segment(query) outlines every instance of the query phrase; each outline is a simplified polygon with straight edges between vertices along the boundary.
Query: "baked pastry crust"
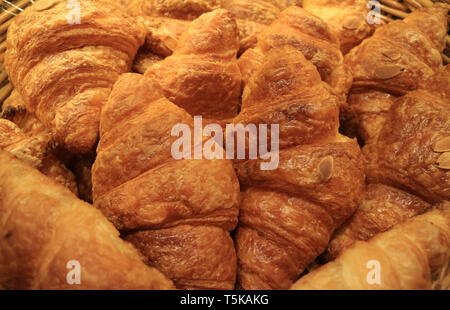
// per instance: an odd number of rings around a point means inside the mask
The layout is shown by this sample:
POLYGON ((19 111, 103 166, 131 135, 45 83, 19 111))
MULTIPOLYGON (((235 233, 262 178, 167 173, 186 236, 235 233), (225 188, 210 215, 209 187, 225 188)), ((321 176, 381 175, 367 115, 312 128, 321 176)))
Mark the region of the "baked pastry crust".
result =
POLYGON ((81 24, 68 23, 66 1, 54 1, 51 6, 30 6, 17 16, 9 27, 7 39, 7 50, 5 54, 5 63, 9 78, 23 98, 28 111, 34 114, 52 133, 59 144, 75 153, 86 153, 93 147, 97 139, 101 106, 106 102, 112 85, 121 73, 129 71, 132 61, 138 48, 144 41, 144 29, 131 18, 110 1, 99 1, 87 0, 82 3, 80 20, 81 24))

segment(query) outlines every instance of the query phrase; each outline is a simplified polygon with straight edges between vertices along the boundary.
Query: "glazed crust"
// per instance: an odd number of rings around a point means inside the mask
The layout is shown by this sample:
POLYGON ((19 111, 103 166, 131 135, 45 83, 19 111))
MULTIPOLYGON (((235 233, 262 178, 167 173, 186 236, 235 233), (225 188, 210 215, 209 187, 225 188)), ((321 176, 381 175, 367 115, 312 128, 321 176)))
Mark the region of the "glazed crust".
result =
POLYGON ((244 189, 238 228, 235 238, 238 260, 238 287, 244 289, 287 289, 316 257, 324 251, 334 230, 346 220, 356 209, 361 198, 364 182, 362 154, 356 141, 337 134, 338 114, 337 99, 332 95, 328 85, 322 81, 316 68, 297 50, 291 47, 284 47, 270 51, 244 91, 242 112, 234 121, 243 123, 280 124, 280 147, 277 170, 261 170, 262 159, 236 161, 235 166, 242 187, 244 189))
POLYGON ((303 8, 309 12, 323 19, 338 36, 341 50, 344 55, 348 53, 352 48, 360 44, 363 40, 371 35, 374 29, 375 28, 367 23, 367 18, 368 12, 367 5, 367 1, 363 0, 303 0, 303 8))
POLYGON ((368 241, 357 241, 354 246, 346 250, 335 260, 311 272, 298 280, 291 288, 299 290, 323 289, 373 289, 404 290, 431 289, 431 276, 439 271, 448 261, 450 257, 450 204, 446 202, 436 209, 397 225, 392 229, 376 236, 368 241), (368 276, 373 266, 367 264, 372 261, 379 263, 380 284, 368 282, 368 276))
POLYGON ((244 78, 244 82, 247 83, 249 78, 257 69, 263 58, 271 49, 286 46, 291 46, 302 52, 306 58, 312 62, 317 68, 323 80, 329 84, 336 95, 340 96, 342 101, 341 104, 345 104, 345 95, 348 91, 351 85, 351 76, 347 70, 343 65, 343 56, 339 49, 339 40, 324 21, 301 8, 293 6, 281 12, 280 16, 264 31, 258 36, 258 43, 254 50, 248 50, 239 58, 239 65, 244 78), (258 56, 260 60, 255 60, 258 56))
POLYGON ((188 30, 184 32, 173 55, 150 67, 145 74, 160 90, 169 100, 181 107, 192 115, 201 115, 206 118, 219 119, 227 119, 236 115, 238 108, 241 89, 241 75, 237 64, 236 57, 239 46, 237 39, 237 27, 234 19, 228 11, 220 9, 203 15, 190 24, 188 30))
POLYGON ((172 289, 174 284, 156 269, 147 267, 142 261, 137 251, 129 244, 119 239, 119 233, 98 210, 79 200, 67 189, 6 152, 0 150, 0 160, 3 164, 0 167, 0 283, 10 289, 172 289), (70 260, 77 260, 81 267, 81 283, 77 285, 69 285, 66 279, 69 270, 66 266, 70 260))
POLYGON ((364 193, 363 199, 360 204, 358 209, 348 221, 336 231, 328 246, 327 251, 324 256, 327 261, 333 260, 341 254, 345 249, 350 247, 358 240, 365 241, 376 235, 389 229, 398 223, 400 223, 423 212, 430 207, 430 204, 415 196, 401 190, 388 186, 380 184, 368 184, 364 193))
POLYGON ((27 111, 22 98, 18 92, 14 89, 10 96, 4 101, 1 116, 8 119, 0 119, 0 148, 7 151, 36 168, 44 174, 54 179, 70 189, 74 194, 78 194, 77 187, 73 173, 65 167, 64 163, 55 156, 54 152, 55 148, 51 134, 35 116, 27 111))
POLYGON ((217 288, 228 289, 232 288, 235 280, 236 262, 234 248, 230 238, 222 237, 237 226, 239 197, 239 184, 231 162, 227 160, 200 160, 190 159, 174 160, 171 153, 172 145, 178 137, 171 135, 172 127, 180 123, 193 128, 193 118, 185 111, 162 96, 147 77, 136 74, 124 74, 115 84, 109 100, 102 113, 101 124, 101 138, 97 149, 98 155, 93 167, 93 190, 95 206, 100 209, 117 228, 124 231, 134 230, 130 237, 148 258, 149 263, 160 268, 175 281, 177 287, 217 288), (201 268, 214 265, 217 271, 200 277, 201 268), (198 272, 187 267, 200 261, 208 261, 207 265, 198 267, 198 272), (165 260, 160 257, 163 252, 178 255, 178 259, 165 260), (208 230, 212 230, 218 239, 215 243, 210 242, 208 230), (193 238, 182 236, 189 231, 193 238), (177 240, 174 244, 169 240, 177 240), (234 260, 229 258, 234 255, 234 260))
POLYGON ((372 37, 368 39, 345 56, 345 62, 351 69, 353 76, 353 88, 374 88, 398 95, 403 95, 410 91, 418 88, 421 82, 432 76, 442 65, 442 59, 440 53, 445 45, 445 35, 447 31, 447 9, 440 6, 433 7, 416 10, 405 19, 394 21, 377 29, 372 37), (392 71, 385 68, 394 68, 392 71))
POLYGON ((229 290, 234 289, 236 274, 236 255, 233 241, 227 232, 217 227, 207 226, 180 225, 171 228, 156 230, 141 231, 128 235, 126 239, 135 245, 146 257, 150 265, 158 266, 161 271, 174 281, 179 289, 222 289, 229 290))
POLYGON ((129 70, 138 47, 143 43, 144 31, 134 20, 120 10, 115 4, 108 1, 97 1, 87 0, 82 3, 80 24, 70 24, 67 20, 66 1, 55 1, 50 7, 30 6, 13 21, 8 30, 6 58, 5 63, 10 80, 22 96, 29 111, 34 114, 54 135, 58 143, 75 153, 84 153, 90 150, 96 142, 101 106, 106 102, 112 85, 120 74, 129 70))
POLYGON ((240 114, 234 120, 235 124, 278 124, 280 128, 279 147, 284 148, 295 145, 311 143, 328 137, 336 133, 339 125, 338 112, 338 98, 332 94, 328 85, 322 81, 315 67, 298 51, 290 47, 285 47, 270 51, 264 61, 244 89, 240 114))
POLYGON ((450 136, 450 124, 448 116, 450 112, 449 101, 425 90, 417 90, 397 99, 390 111, 384 126, 376 142, 367 145, 362 149, 368 161, 366 172, 370 183, 382 183, 404 189, 421 197, 430 202, 437 202, 450 199, 450 171, 446 168, 439 167, 439 159, 442 153, 434 150, 436 144, 441 140, 450 136))
POLYGON ((262 0, 223 0, 215 2, 213 1, 182 1, 178 0, 167 2, 163 5, 151 0, 139 0, 129 7, 129 13, 135 16, 146 25, 147 31, 147 38, 146 43, 150 51, 162 56, 170 56, 175 49, 181 36, 191 21, 199 17, 203 14, 221 8, 226 9, 235 17, 239 32, 239 55, 246 50, 255 46, 257 42, 257 36, 272 22, 278 17, 280 10, 277 4, 262 0), (182 14, 180 8, 184 9, 189 5, 197 7, 193 10, 182 14))

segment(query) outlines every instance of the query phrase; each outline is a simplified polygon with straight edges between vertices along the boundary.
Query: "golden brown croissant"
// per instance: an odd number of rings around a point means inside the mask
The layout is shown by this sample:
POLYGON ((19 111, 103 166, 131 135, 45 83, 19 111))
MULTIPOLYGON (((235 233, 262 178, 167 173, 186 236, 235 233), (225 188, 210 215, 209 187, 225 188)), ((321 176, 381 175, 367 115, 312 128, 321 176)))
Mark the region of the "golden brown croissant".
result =
POLYGON ((29 6, 13 21, 8 30, 7 49, 5 56, 5 63, 10 80, 22 96, 29 111, 34 114, 52 133, 59 144, 76 153, 84 153, 90 150, 97 140, 101 106, 106 102, 112 85, 121 73, 129 71, 133 59, 138 48, 143 42, 145 33, 142 27, 126 14, 115 4, 109 1, 100 1, 86 0, 82 2, 79 16, 68 9, 66 1, 60 0, 45 4, 29 6))
POLYGON ((198 288, 233 289, 236 273, 236 257, 233 242, 228 232, 235 228, 238 218, 239 184, 231 162, 227 160, 188 159, 174 160, 172 153, 172 145, 178 138, 170 134, 176 124, 193 127, 193 118, 185 111, 163 97, 149 79, 141 75, 133 74, 124 74, 115 84, 108 102, 102 112, 100 131, 101 137, 97 150, 98 154, 93 167, 93 183, 94 205, 101 210, 116 227, 125 232, 134 231, 126 237, 135 244, 148 259, 148 263, 161 269, 174 281, 178 288, 198 288))
POLYGON ((228 11, 221 9, 203 15, 191 23, 188 29, 183 35, 173 55, 151 66, 145 73, 146 77, 154 83, 169 100, 181 107, 192 115, 213 119, 227 119, 235 116, 237 112, 241 90, 241 76, 237 62, 236 57, 239 46, 237 39, 237 27, 234 19, 228 11))
POLYGON ((154 16, 165 17, 174 19, 189 20, 194 20, 203 14, 220 8, 222 0, 133 0, 130 4, 127 9, 132 16, 154 16))
POLYGON ((331 86, 333 92, 338 95, 344 104, 346 95, 351 85, 351 76, 343 64, 343 56, 339 49, 339 40, 324 21, 301 8, 293 6, 281 12, 279 18, 275 21, 264 31, 259 35, 257 46, 253 49, 248 50, 239 58, 239 64, 243 77, 244 82, 247 83, 251 76, 260 66, 266 54, 273 48, 285 46, 291 46, 302 52, 306 58, 312 62, 317 68, 323 80, 331 86))
MULTIPOLYGON (((450 66, 448 66, 421 84, 420 89, 396 99, 386 93, 375 91, 358 94, 368 99, 379 98, 370 103, 383 109, 370 111, 371 107, 364 106, 365 129, 368 134, 363 152, 368 160, 366 170, 369 182, 378 182, 401 188, 421 197, 430 202, 436 202, 450 198, 450 161, 445 159, 450 148, 449 98, 450 92, 450 66), (386 100, 383 105, 381 100, 386 100)), ((371 184, 367 189, 364 200, 354 215, 335 235, 329 246, 326 258, 331 260, 356 240, 365 240, 424 210, 428 205, 419 198, 388 186, 371 184)))
POLYGON ((252 77, 244 91, 242 111, 234 122, 242 124, 279 124, 280 147, 278 168, 274 170, 261 170, 262 159, 235 162, 241 185, 247 188, 243 194, 238 228, 235 238, 238 260, 238 286, 244 289, 287 289, 314 259, 325 250, 332 233, 355 211, 362 194, 364 179, 361 150, 355 141, 338 134, 338 100, 330 91, 328 85, 322 81, 316 68, 297 50, 290 46, 271 50, 260 68, 252 77))
POLYGON ((257 35, 263 31, 266 27, 278 17, 280 10, 277 5, 264 0, 244 0, 198 1, 193 0, 185 1, 177 0, 162 4, 154 0, 138 0, 129 6, 129 11, 131 15, 137 16, 137 19, 143 23, 147 31, 146 45, 149 50, 161 56, 170 56, 175 49, 182 34, 186 29, 190 21, 199 17, 203 14, 219 8, 227 9, 236 19, 239 31, 239 38, 240 44, 239 55, 247 49, 255 46, 257 41, 257 35), (196 9, 188 10, 189 7, 196 9))
POLYGON ((374 27, 367 22, 368 13, 367 2, 366 0, 303 0, 303 8, 313 14, 323 19, 338 36, 340 43, 340 47, 343 54, 347 54, 353 47, 358 45, 366 38, 372 34, 374 27))
POLYGON ((445 45, 445 38, 447 31, 447 9, 440 6, 420 9, 415 11, 403 20, 398 20, 385 25, 376 30, 373 36, 365 41, 345 56, 345 61, 350 67, 354 77, 353 87, 374 88, 395 94, 401 95, 418 88, 420 82, 432 76, 442 65, 442 59, 440 53, 445 45), (420 23, 416 20, 420 19, 420 23))
POLYGON ((10 152, 18 158, 38 169, 44 174, 56 180, 70 189, 73 193, 78 194, 75 178, 72 172, 66 168, 63 162, 56 157, 57 153, 52 141, 51 134, 34 115, 26 111, 25 105, 21 97, 15 89, 3 103, 1 116, 6 119, 0 119, 0 148, 10 152))
POLYGON ((366 40, 345 56, 345 62, 351 68, 354 79, 352 91, 349 96, 348 109, 345 116, 347 120, 344 125, 344 130, 349 134, 356 135, 364 142, 369 143, 371 139, 376 139, 383 124, 386 114, 397 96, 405 94, 409 91, 416 89, 426 80, 430 78, 442 68, 442 59, 440 53, 445 46, 445 37, 447 30, 447 8, 437 6, 416 10, 403 20, 394 21, 377 29, 372 37, 366 40))
POLYGON ((190 23, 190 21, 181 20, 164 17, 142 16, 137 16, 136 20, 142 23, 146 31, 146 37, 144 45, 149 51, 157 55, 164 57, 171 56, 178 44, 182 34, 186 31, 190 23))
POLYGON ((411 290, 422 289, 431 289, 431 277, 450 261, 450 202, 445 202, 437 208, 422 215, 417 216, 367 241, 357 241, 354 246, 346 250, 335 260, 319 268, 304 276, 293 285, 290 289, 391 289, 407 289, 411 290))
MULTIPOLYGON (((450 123, 449 118, 450 112, 449 97, 440 94, 450 93, 450 84, 447 83, 440 92, 426 89, 419 89, 397 99, 389 111, 383 126, 378 136, 363 148, 364 154, 368 161, 366 171, 368 181, 372 183, 382 183, 403 189, 417 195, 430 202, 437 202, 450 199, 450 123)), ((448 81, 450 77, 447 70, 443 70, 436 75, 443 75, 442 79, 448 81)), ((437 81, 440 77, 433 77, 433 81, 437 81)))
POLYGON ((368 184, 364 193, 363 199, 360 204, 359 208, 347 222, 337 230, 329 244, 324 258, 328 261, 332 260, 339 256, 346 248, 350 247, 358 240, 365 241, 376 235, 389 229, 393 226, 421 213, 431 206, 428 203, 417 197, 401 190, 388 186, 380 184, 368 184))
POLYGON ((131 245, 119 239, 119 233, 98 210, 79 200, 67 189, 4 151, 0 151, 0 224, 0 284, 8 289, 172 289, 174 284, 156 269, 145 266, 136 250, 131 245), (79 264, 80 284, 71 284, 70 264, 75 261, 79 264))

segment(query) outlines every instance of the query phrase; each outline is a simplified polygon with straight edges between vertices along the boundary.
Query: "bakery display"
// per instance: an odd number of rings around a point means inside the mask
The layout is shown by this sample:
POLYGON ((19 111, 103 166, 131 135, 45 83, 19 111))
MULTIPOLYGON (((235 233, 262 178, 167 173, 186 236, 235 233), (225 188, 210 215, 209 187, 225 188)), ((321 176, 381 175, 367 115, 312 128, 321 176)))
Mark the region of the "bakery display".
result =
POLYGON ((34 289, 129 290, 379 290, 450 290, 450 124, 449 3, 445 1, 381 1, 378 5, 364 0, 113 0, 22 0, 5 2, 0 13, 0 184, 0 290, 34 289))

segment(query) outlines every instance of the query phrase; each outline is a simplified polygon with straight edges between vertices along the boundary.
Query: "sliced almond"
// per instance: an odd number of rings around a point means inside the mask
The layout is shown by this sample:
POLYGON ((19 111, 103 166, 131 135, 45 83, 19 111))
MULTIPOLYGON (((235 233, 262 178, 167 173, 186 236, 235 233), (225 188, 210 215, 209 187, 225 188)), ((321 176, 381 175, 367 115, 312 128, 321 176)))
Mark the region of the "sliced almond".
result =
POLYGON ((434 152, 446 152, 450 151, 450 137, 446 137, 438 141, 435 145, 433 149, 434 152))
POLYGON ((384 52, 383 51, 383 55, 390 59, 390 60, 395 61, 399 60, 401 57, 401 53, 398 51, 393 50, 389 50, 384 52))
POLYGON ((375 74, 376 78, 381 79, 390 79, 395 77, 402 73, 404 70, 401 66, 397 65, 385 65, 375 69, 375 74))
POLYGON ((333 157, 329 155, 321 159, 321 160, 318 167, 321 182, 327 182, 332 177, 334 165, 334 161, 333 157))
POLYGON ((58 1, 56 0, 38 0, 33 6, 33 8, 37 11, 43 11, 49 9, 55 5, 58 1))
POLYGON ((346 19, 343 24, 343 28, 347 29, 352 30, 358 29, 361 24, 361 22, 360 18, 356 17, 351 17, 347 19, 346 19))
POLYGON ((447 170, 450 170, 450 152, 445 152, 439 157, 437 161, 438 165, 439 168, 447 170))

